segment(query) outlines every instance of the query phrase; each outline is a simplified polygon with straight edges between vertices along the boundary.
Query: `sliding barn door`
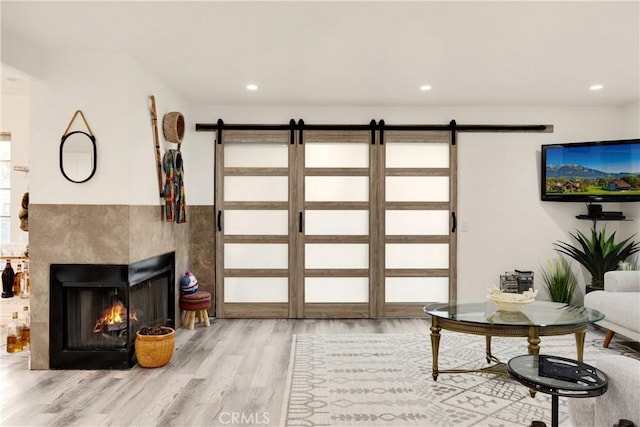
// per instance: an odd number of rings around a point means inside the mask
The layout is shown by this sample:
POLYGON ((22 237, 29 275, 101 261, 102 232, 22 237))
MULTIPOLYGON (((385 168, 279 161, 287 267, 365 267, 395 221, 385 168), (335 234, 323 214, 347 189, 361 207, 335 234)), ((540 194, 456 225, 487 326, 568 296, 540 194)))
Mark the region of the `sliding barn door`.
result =
POLYGON ((291 143, 291 133, 285 130, 238 131, 233 130, 223 130, 218 133, 216 148, 216 173, 215 218, 217 230, 216 237, 216 317, 289 317, 290 285, 294 271, 290 257, 291 238, 296 238, 290 227, 292 181, 290 175, 295 169, 292 163, 296 146, 291 143))
POLYGON ((333 318, 363 318, 423 316, 422 308, 427 303, 456 301, 455 271, 456 145, 451 143, 451 131, 386 130, 383 126, 346 126, 341 129, 317 129, 292 125, 248 129, 218 129, 216 145, 215 209, 216 219, 216 316, 222 317, 333 318))
POLYGON ((302 225, 299 230, 299 243, 304 301, 302 308, 303 317, 316 318, 320 317, 367 318, 371 316, 373 304, 372 291, 376 279, 375 270, 370 268, 375 263, 376 245, 371 232, 375 218, 371 213, 375 204, 376 190, 376 149, 373 130, 336 131, 326 130, 308 130, 300 137, 298 165, 304 165, 297 190, 300 195, 299 215, 302 219, 302 225))
POLYGON ((385 317, 423 316, 423 305, 430 303, 455 301, 456 297, 456 229, 456 145, 451 143, 451 131, 395 131, 384 131, 378 160, 381 170, 379 215, 380 223, 379 234, 384 237, 379 268, 383 278, 379 291, 381 304, 379 311, 385 317))

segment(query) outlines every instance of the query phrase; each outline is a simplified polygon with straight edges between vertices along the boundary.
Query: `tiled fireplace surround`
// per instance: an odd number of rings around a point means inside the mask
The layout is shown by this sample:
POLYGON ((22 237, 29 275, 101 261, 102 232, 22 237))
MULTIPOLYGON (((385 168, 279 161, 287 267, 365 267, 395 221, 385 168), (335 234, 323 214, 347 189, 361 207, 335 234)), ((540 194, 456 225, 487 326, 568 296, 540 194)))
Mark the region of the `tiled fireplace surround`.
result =
MULTIPOLYGON (((128 264, 161 254, 175 251, 176 272, 175 300, 177 305, 180 278, 186 269, 191 269, 200 282, 200 289, 213 292, 214 278, 213 264, 214 236, 213 206, 187 206, 187 223, 182 224, 168 223, 161 218, 161 206, 105 205, 57 205, 31 204, 29 210, 29 231, 31 290, 30 304, 31 308, 31 340, 30 369, 49 369, 49 270, 51 264, 128 264)), ((175 313, 181 313, 176 305, 175 313)))

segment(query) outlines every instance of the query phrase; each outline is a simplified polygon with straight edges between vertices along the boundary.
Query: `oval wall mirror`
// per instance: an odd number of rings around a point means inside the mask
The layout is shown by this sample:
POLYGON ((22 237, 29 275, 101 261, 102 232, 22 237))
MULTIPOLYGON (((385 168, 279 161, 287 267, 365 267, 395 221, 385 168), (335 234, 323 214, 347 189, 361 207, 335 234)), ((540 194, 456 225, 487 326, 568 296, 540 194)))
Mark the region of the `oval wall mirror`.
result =
POLYGON ((75 183, 82 183, 87 181, 92 178, 96 170, 97 159, 96 140, 94 136, 82 131, 74 131, 63 135, 60 145, 60 168, 61 172, 66 179, 75 183))

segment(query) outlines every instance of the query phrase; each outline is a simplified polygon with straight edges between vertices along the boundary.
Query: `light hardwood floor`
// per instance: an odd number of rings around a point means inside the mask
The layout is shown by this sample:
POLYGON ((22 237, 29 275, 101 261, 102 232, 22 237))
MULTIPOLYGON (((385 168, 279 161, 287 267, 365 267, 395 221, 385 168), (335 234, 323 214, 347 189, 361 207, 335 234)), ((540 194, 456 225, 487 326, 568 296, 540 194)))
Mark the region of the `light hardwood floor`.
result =
POLYGON ((271 320, 255 319, 233 320, 213 320, 209 329, 197 324, 194 331, 178 329, 176 350, 170 363, 163 368, 145 369, 138 366, 126 371, 89 371, 71 370, 28 371, 28 352, 7 355, 5 347, 0 358, 0 426, 229 426, 250 425, 239 421, 251 419, 254 425, 279 426, 293 334, 324 333, 334 334, 353 333, 429 333, 429 323, 424 319, 340 320, 271 320))

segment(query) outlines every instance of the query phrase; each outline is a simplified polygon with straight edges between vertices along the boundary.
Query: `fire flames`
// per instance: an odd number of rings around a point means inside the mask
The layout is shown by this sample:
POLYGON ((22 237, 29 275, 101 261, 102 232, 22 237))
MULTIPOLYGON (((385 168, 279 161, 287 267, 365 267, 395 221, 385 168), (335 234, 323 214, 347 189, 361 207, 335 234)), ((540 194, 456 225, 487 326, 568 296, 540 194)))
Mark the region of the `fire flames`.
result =
MULTIPOLYGON (((101 314, 95 325, 94 330, 95 333, 109 332, 114 331, 121 331, 127 328, 127 309, 123 303, 124 302, 117 300, 111 306, 105 309, 101 314)), ((131 311, 129 314, 131 320, 137 320, 135 311, 131 311)))

